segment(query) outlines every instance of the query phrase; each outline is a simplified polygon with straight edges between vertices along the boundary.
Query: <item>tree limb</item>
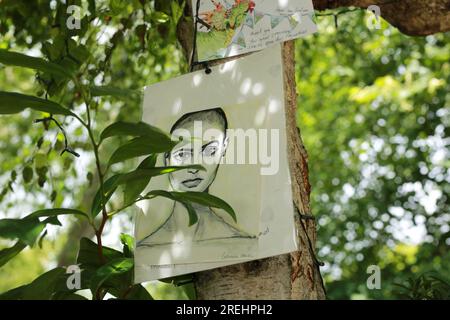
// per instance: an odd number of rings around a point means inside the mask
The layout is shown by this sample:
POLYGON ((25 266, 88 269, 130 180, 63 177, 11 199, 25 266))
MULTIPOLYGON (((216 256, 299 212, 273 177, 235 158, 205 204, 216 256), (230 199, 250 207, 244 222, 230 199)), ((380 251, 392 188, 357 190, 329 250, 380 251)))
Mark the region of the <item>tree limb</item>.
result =
POLYGON ((337 8, 355 6, 353 7, 367 8, 371 5, 378 5, 381 10, 381 16, 391 24, 399 29, 402 33, 413 36, 423 36, 441 32, 445 32, 450 30, 450 0, 313 0, 314 6, 316 10, 336 9, 337 8))

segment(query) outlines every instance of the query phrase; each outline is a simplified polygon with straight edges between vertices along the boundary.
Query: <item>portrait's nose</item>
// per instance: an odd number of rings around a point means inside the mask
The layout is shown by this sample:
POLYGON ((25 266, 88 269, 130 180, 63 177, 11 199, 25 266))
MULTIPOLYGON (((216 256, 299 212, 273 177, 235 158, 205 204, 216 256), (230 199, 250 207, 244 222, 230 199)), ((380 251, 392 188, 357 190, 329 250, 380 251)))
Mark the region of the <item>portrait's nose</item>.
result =
POLYGON ((188 169, 188 173, 195 174, 199 172, 199 169, 188 169))

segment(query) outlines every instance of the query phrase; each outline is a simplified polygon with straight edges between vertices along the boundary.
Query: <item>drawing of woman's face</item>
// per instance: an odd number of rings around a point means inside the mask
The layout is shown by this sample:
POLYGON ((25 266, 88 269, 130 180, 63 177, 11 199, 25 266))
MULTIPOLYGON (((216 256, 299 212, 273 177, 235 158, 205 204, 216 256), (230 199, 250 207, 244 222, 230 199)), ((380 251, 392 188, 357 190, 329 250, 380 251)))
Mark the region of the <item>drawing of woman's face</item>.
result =
POLYGON ((169 174, 170 184, 175 191, 190 191, 205 192, 214 180, 221 160, 226 150, 227 143, 226 132, 226 120, 223 113, 219 113, 214 109, 194 113, 188 115, 173 128, 172 137, 177 140, 181 138, 181 140, 172 150, 168 155, 166 159, 166 164, 170 166, 180 166, 197 164, 203 166, 206 170, 190 169, 177 171, 169 174), (205 135, 204 132, 212 132, 212 134, 205 135), (201 130, 198 129, 201 124, 201 130))

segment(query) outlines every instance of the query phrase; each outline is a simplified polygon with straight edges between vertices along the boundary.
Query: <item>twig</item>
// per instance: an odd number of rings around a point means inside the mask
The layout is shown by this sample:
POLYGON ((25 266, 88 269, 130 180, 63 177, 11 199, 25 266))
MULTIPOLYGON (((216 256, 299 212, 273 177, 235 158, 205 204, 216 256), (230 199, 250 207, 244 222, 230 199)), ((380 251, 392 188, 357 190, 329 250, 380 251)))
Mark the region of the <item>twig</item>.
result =
POLYGON ((67 152, 77 157, 80 157, 80 154, 79 154, 70 147, 69 144, 66 132, 61 124, 51 115, 49 117, 38 119, 35 120, 34 123, 46 122, 47 121, 53 121, 61 131, 64 137, 65 146, 63 151, 62 151, 60 155, 62 155, 66 152, 67 152))

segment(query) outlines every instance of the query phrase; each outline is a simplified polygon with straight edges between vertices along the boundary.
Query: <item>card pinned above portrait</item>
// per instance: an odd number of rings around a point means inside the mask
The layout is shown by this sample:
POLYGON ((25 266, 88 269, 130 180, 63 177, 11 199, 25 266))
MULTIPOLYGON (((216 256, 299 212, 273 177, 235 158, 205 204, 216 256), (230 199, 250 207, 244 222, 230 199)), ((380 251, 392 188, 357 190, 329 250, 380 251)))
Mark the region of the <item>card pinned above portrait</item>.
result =
POLYGON ((314 12, 312 0, 193 0, 193 13, 196 23, 197 35, 196 33, 197 61, 202 62, 234 56, 263 49, 275 44, 305 36, 316 32, 317 28, 313 20, 314 12))
POLYGON ((168 277, 291 252, 297 249, 292 193, 287 154, 286 123, 284 105, 283 72, 281 46, 276 45, 254 55, 213 67, 210 74, 198 71, 146 87, 144 91, 143 121, 170 133, 175 145, 171 151, 159 155, 156 165, 169 167, 190 166, 151 179, 143 194, 153 192, 156 196, 168 191, 172 197, 156 197, 138 202, 139 210, 135 220, 135 281, 140 282, 168 277), (215 197, 225 201, 229 206, 216 206, 217 201, 196 201, 200 196, 215 197), (183 195, 193 200, 190 207, 181 200, 183 195))

